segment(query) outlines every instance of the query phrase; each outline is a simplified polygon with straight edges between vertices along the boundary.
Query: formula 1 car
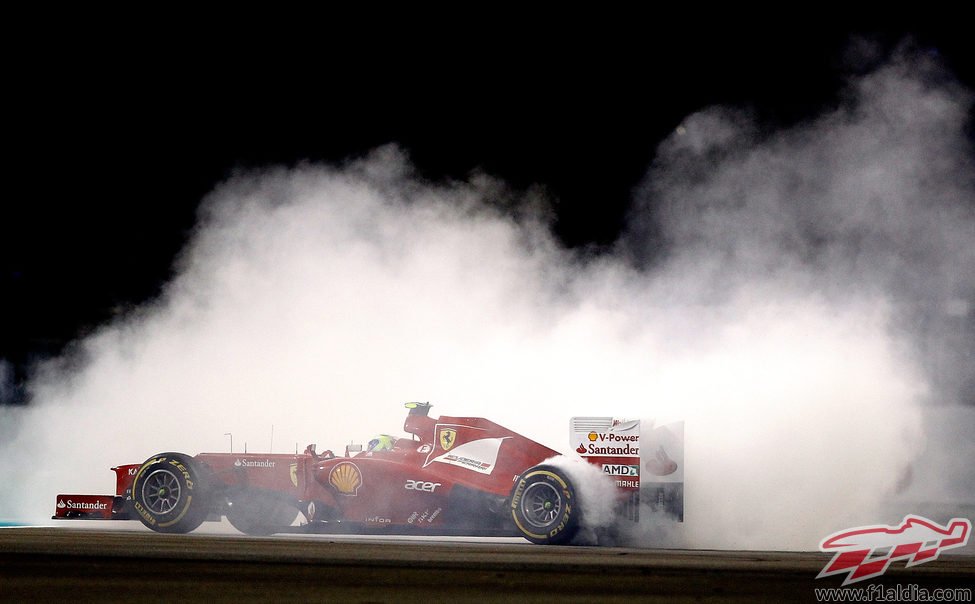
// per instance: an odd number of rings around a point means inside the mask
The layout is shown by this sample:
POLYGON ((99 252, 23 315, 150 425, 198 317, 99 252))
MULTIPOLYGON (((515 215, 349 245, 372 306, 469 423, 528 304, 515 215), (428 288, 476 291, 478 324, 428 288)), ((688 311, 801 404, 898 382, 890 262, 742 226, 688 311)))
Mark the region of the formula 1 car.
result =
MULTIPOLYGON (((475 417, 429 417, 429 403, 407 403, 408 412, 403 429, 414 438, 378 437, 365 448, 349 445, 342 457, 309 445, 302 454, 160 453, 142 463, 116 466, 116 495, 58 495, 54 519, 91 519, 140 520, 147 528, 164 533, 188 533, 206 521, 227 518, 231 525, 245 534, 262 535, 292 531, 366 533, 496 535, 522 536, 534 543, 561 544, 569 542, 580 528, 582 516, 577 487, 558 459, 559 453, 486 419, 475 417), (301 513, 306 523, 293 526, 301 513)), ((633 520, 637 519, 641 487, 640 422, 620 422, 607 418, 573 418, 570 436, 580 442, 577 452, 614 481, 618 509, 633 520)), ((655 506, 682 520, 683 424, 667 430, 669 453, 662 444, 642 468, 658 477, 648 497, 655 506)))

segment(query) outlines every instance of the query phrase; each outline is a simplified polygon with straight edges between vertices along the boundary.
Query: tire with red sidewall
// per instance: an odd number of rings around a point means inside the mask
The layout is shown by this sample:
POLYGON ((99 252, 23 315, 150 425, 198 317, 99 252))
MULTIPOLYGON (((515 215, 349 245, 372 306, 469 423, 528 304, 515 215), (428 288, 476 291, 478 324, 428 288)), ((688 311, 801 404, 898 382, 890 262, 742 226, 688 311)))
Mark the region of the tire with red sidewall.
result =
POLYGON ((509 507, 514 523, 521 534, 528 540, 537 544, 564 544, 569 542, 578 531, 580 524, 580 511, 574 488, 564 472, 552 466, 543 465, 531 468, 522 474, 519 478, 512 492, 509 507))
POLYGON ((210 508, 204 477, 199 463, 192 457, 179 453, 168 452, 159 454, 145 461, 140 467, 132 483, 132 507, 135 514, 144 525, 156 532, 169 533, 187 533, 195 529, 207 518, 210 508))

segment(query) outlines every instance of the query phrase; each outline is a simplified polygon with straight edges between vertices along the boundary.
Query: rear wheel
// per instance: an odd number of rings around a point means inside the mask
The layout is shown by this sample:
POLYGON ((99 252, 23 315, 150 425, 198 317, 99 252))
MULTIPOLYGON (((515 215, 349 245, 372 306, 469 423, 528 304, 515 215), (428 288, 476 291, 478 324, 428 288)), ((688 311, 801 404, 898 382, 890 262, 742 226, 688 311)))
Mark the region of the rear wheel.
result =
POLYGON ((523 536, 533 543, 546 544, 564 544, 573 538, 579 527, 579 512, 573 486, 560 470, 550 466, 537 466, 526 471, 519 479, 513 491, 509 507, 515 524, 523 536))
POLYGON ((243 533, 256 536, 269 535, 283 530, 291 525, 297 517, 299 512, 294 502, 273 492, 251 489, 241 491, 233 495, 228 503, 226 515, 230 524, 243 533))
POLYGON ((141 465, 132 484, 132 507, 143 524, 154 531, 166 533, 186 533, 195 529, 206 519, 210 507, 200 466, 193 458, 183 454, 170 452, 158 454, 141 465))

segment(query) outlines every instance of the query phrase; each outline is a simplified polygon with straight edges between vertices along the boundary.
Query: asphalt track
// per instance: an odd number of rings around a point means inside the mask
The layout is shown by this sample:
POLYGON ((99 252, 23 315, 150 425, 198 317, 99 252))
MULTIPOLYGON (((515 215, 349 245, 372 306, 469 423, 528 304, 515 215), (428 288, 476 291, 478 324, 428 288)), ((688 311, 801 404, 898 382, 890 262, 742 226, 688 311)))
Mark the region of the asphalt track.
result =
MULTIPOLYGON (((715 602, 816 601, 815 588, 840 587, 840 578, 814 579, 830 557, 818 552, 745 552, 537 546, 515 539, 382 539, 345 536, 293 536, 260 538, 213 534, 166 535, 140 531, 83 530, 56 528, 0 528, 0 602, 100 602, 115 601, 168 602, 446 602, 580 602, 711 601, 715 602)), ((923 589, 972 588, 975 584, 975 556, 948 556, 910 568, 895 562, 877 583, 890 587, 915 585, 923 589)))

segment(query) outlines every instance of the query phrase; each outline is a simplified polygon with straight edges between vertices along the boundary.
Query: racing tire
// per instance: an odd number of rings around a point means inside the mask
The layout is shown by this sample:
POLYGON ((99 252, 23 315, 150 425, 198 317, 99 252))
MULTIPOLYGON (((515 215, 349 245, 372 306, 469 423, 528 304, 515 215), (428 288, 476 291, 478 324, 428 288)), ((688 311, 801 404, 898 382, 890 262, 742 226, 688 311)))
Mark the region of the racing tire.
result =
POLYGON ((230 524, 239 531, 245 534, 255 536, 264 536, 283 531, 292 524, 298 516, 299 511, 294 502, 270 492, 258 490, 242 490, 232 497, 227 508, 226 516, 230 524))
POLYGON ((145 461, 139 469, 132 483, 132 509, 143 524, 154 531, 164 533, 187 533, 197 528, 207 517, 210 509, 204 477, 199 464, 192 457, 178 453, 168 452, 159 454, 145 461))
POLYGON ((520 477, 512 492, 509 507, 514 522, 520 534, 532 543, 558 545, 568 543, 580 529, 580 511, 574 487, 562 471, 554 467, 542 465, 531 468, 520 477))

